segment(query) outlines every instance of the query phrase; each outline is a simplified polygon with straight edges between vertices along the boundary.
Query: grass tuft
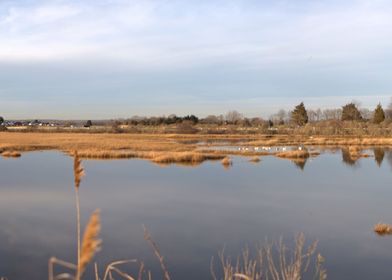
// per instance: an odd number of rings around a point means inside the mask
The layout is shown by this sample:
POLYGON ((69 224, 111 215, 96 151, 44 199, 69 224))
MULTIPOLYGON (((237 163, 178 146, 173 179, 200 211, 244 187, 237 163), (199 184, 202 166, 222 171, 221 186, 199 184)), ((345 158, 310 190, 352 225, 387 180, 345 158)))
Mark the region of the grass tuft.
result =
POLYGON ((260 157, 256 156, 253 157, 248 160, 253 163, 257 163, 261 161, 260 157))
POLYGON ((266 247, 257 248, 255 254, 250 254, 249 249, 245 249, 240 257, 237 258, 234 264, 230 257, 225 257, 223 252, 219 254, 220 263, 223 276, 222 278, 217 278, 213 265, 213 259, 211 263, 211 273, 214 280, 222 279, 223 280, 237 280, 241 279, 248 280, 262 280, 266 279, 279 280, 299 280, 304 278, 325 280, 327 276, 326 271, 323 267, 325 259, 319 254, 315 255, 317 242, 313 242, 305 249, 305 239, 303 234, 299 234, 296 238, 294 248, 291 252, 282 241, 265 246, 266 247), (313 263, 313 267, 309 266, 313 263))
POLYGON ((310 153, 306 150, 292 150, 294 151, 289 151, 276 153, 276 156, 281 158, 294 159, 305 159, 310 157, 310 153))
POLYGON ((383 236, 384 235, 391 235, 392 233, 392 225, 387 224, 383 223, 379 223, 374 226, 374 232, 379 235, 383 236))
POLYGON ((16 151, 5 151, 0 154, 4 157, 12 158, 16 158, 21 157, 21 153, 16 151))
POLYGON ((224 157, 221 162, 224 167, 227 168, 228 168, 233 164, 231 158, 229 157, 224 157))

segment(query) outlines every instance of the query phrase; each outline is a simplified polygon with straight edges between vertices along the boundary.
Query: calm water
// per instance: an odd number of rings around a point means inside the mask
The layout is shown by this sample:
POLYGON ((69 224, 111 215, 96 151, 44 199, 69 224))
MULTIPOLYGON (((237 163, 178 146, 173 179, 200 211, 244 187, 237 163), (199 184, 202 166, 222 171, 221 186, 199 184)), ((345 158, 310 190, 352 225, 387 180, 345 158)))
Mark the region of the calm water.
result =
MULTIPOLYGON (((207 162, 195 168, 174 166, 163 168, 142 160, 84 161, 86 174, 80 187, 83 225, 94 208, 101 208, 103 248, 96 258, 101 266, 113 259, 138 258, 144 260, 155 276, 160 279, 158 264, 143 236, 142 225, 146 225, 166 258, 167 265, 174 279, 210 279, 210 259, 225 246, 228 253, 235 255, 246 245, 250 246, 266 239, 277 239, 281 236, 290 241, 296 233, 304 232, 308 240, 319 240, 318 251, 325 256, 329 279, 389 279, 392 274, 392 237, 378 237, 372 231, 373 225, 380 221, 392 223, 392 152, 376 150, 376 157, 360 159, 357 163, 351 162, 341 151, 324 153, 303 165, 272 157, 263 157, 261 163, 253 164, 242 158, 235 158, 233 167, 225 171, 219 162, 207 162)), ((75 260, 75 219, 72 159, 58 152, 37 152, 25 154, 19 159, 0 159, 0 276, 7 276, 10 280, 21 279, 47 279, 47 260, 52 256, 67 260, 75 260)))

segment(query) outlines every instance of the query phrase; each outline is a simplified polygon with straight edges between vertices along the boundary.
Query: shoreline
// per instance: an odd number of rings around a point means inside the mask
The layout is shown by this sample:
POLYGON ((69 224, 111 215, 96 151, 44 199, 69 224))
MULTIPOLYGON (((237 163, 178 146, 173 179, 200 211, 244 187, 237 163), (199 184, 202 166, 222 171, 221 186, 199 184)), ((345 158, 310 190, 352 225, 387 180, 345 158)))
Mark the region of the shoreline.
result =
POLYGON ((70 154, 77 150, 80 157, 84 159, 124 159, 135 158, 146 159, 158 164, 174 164, 196 165, 208 160, 222 160, 229 156, 257 157, 270 156, 293 160, 305 160, 310 157, 317 157, 320 153, 314 150, 314 147, 322 148, 343 148, 354 158, 364 157, 363 150, 373 147, 392 147, 392 137, 335 136, 269 135, 242 135, 232 134, 220 135, 214 134, 210 135, 194 134, 141 134, 85 133, 71 133, 11 132, 0 132, 0 154, 4 157, 20 156, 23 152, 55 150, 70 154))

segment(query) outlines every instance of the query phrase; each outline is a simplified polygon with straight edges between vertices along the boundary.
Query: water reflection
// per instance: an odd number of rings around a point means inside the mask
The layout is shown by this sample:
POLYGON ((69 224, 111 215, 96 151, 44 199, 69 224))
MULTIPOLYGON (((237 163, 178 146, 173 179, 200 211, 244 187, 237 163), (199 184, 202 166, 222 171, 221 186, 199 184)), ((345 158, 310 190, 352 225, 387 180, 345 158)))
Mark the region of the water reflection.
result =
POLYGON ((301 170, 304 170, 307 160, 307 158, 301 158, 299 159, 293 159, 292 161, 295 165, 296 166, 301 170))
POLYGON ((392 169, 392 151, 390 150, 389 149, 386 157, 388 162, 392 169))
MULTIPOLYGON (((391 239, 381 239, 374 235, 372 227, 376 221, 391 221, 392 206, 390 202, 392 173, 387 165, 377 166, 372 159, 363 159, 356 169, 342 168, 341 158, 342 154, 324 153, 312 161, 291 163, 271 156, 262 158, 263 164, 255 166, 242 158, 233 157, 233 167, 225 171, 220 161, 204 163, 194 168, 172 165, 162 168, 144 160, 98 161, 85 161, 84 166, 87 174, 80 189, 82 200, 82 221, 87 221, 88 215, 97 207, 101 208, 103 249, 97 256, 98 263, 103 265, 114 259, 137 258, 146 262, 153 271, 154 279, 161 278, 159 264, 143 239, 142 224, 147 226, 158 243, 174 279, 211 279, 209 268, 211 257, 226 245, 228 255, 236 256, 246 244, 253 245, 266 239, 277 240, 281 235, 289 241, 296 233, 304 232, 309 240, 319 240, 319 250, 326 259, 326 267, 330 279, 387 279, 391 275, 392 247, 391 239)), ((26 153, 20 160, 0 160, 0 273, 11 279, 47 279, 47 262, 50 256, 55 255, 62 259, 74 261, 76 255, 75 240, 75 217, 72 169, 72 159, 59 153, 26 153)), ((392 153, 385 149, 383 157, 392 163, 392 153)))
POLYGON ((346 165, 354 167, 357 165, 358 157, 353 157, 348 148, 342 148, 341 150, 342 156, 342 160, 346 165))
POLYGON ((375 160, 379 167, 382 163, 384 159, 385 153, 385 148, 374 148, 373 151, 375 160))

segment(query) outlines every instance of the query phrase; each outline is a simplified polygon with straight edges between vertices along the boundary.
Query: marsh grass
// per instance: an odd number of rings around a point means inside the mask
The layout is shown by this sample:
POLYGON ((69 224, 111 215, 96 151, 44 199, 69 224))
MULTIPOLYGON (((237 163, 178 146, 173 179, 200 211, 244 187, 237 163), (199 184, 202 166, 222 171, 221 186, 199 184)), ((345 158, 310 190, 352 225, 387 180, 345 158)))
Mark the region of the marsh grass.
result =
POLYGON ((231 167, 233 163, 230 157, 225 157, 221 160, 221 164, 225 167, 223 168, 227 169, 231 167))
POLYGON ((392 225, 387 224, 383 223, 379 223, 374 226, 374 232, 379 235, 381 236, 388 235, 392 235, 392 225))
POLYGON ((314 279, 323 280, 327 278, 326 270, 323 267, 324 259, 321 255, 316 253, 317 242, 313 242, 309 246, 305 248, 305 239, 303 234, 299 234, 295 239, 294 249, 290 250, 284 243, 282 239, 277 243, 269 244, 263 247, 258 247, 252 255, 247 247, 240 256, 234 261, 229 257, 225 256, 224 251, 219 254, 220 268, 223 278, 217 277, 214 266, 214 260, 211 261, 211 273, 214 280, 222 279, 223 280, 261 280, 265 279, 280 280, 300 280, 306 275, 312 275, 314 279))
POLYGON ((5 151, 1 153, 2 156, 8 158, 16 158, 21 157, 21 153, 16 151, 5 151))
MULTIPOLYGON (((310 151, 309 155, 304 151, 271 152, 262 150, 255 147, 266 146, 270 147, 279 146, 296 146, 301 145, 323 147, 335 147, 362 149, 381 146, 386 147, 392 146, 392 137, 352 137, 334 136, 277 135, 247 134, 228 134, 224 135, 218 134, 132 134, 90 133, 72 133, 64 132, 60 133, 24 132, 0 132, 0 150, 4 157, 17 156, 23 152, 41 150, 58 150, 70 155, 77 149, 81 159, 121 159, 138 158, 148 160, 156 164, 162 165, 176 164, 181 165, 194 166, 209 160, 221 160, 229 156, 244 156, 248 157, 263 156, 276 156, 281 158, 296 159, 311 157, 318 154, 310 151), (222 149, 222 144, 230 146, 248 146, 249 150, 222 149)), ((351 157, 354 162, 357 158, 369 156, 361 152, 357 152, 352 149, 351 157)))
POLYGON ((252 157, 249 159, 250 162, 255 163, 259 163, 261 161, 260 157, 256 156, 252 157))
POLYGON ((158 163, 199 163, 203 162, 207 160, 219 160, 224 158, 224 155, 210 153, 188 152, 173 152, 169 153, 153 153, 151 159, 153 162, 158 163))
POLYGON ((289 151, 276 153, 276 156, 281 158, 294 159, 306 159, 310 157, 310 152, 309 154, 308 150, 292 150, 294 151, 289 151))

